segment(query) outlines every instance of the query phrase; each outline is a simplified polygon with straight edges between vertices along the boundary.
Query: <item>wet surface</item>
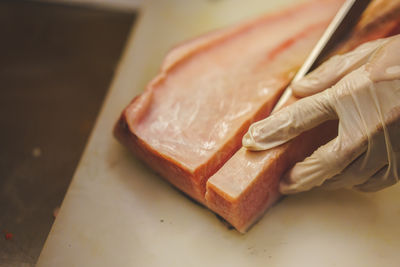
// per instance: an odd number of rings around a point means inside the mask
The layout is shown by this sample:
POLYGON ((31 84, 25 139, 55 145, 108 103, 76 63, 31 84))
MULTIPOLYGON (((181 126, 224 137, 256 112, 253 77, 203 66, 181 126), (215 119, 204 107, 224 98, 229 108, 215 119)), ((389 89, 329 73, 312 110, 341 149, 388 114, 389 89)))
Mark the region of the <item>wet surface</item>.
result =
POLYGON ((135 13, 111 11, 103 9, 24 1, 0 1, 0 22, 1 50, 0 73, 1 88, 0 95, 0 266, 33 266, 36 262, 54 220, 54 214, 62 201, 84 148, 112 78, 130 29, 136 17, 135 13))

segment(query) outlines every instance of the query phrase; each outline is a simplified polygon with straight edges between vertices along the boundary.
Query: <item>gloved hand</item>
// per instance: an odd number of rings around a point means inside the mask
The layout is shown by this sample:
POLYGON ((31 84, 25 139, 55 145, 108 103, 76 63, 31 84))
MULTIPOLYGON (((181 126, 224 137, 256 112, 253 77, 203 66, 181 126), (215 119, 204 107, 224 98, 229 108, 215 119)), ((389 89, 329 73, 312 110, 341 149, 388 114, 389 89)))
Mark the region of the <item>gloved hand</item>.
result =
POLYGON ((284 194, 290 194, 308 190, 317 186, 321 186, 332 189, 341 188, 352 188, 364 191, 376 191, 394 184, 399 180, 400 156, 400 35, 392 37, 369 42, 346 54, 333 57, 307 76, 291 86, 294 95, 304 97, 293 104, 275 113, 266 119, 252 124, 248 132, 243 139, 243 146, 251 150, 265 150, 283 144, 301 133, 318 125, 327 120, 339 120, 338 137, 318 149, 302 162, 298 163, 285 175, 280 184, 280 191, 284 194))

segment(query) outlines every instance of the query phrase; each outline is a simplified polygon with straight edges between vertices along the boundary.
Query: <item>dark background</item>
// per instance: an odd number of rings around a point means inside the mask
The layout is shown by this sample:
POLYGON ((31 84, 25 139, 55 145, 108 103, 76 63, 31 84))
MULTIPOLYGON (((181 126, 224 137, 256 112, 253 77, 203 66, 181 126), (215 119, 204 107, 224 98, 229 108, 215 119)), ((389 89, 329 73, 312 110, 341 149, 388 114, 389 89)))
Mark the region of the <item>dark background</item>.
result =
POLYGON ((54 220, 53 211, 60 206, 90 133, 112 78, 130 29, 136 17, 135 13, 77 6, 36 2, 11 0, 0 2, 0 174, 0 266, 34 266, 54 220))

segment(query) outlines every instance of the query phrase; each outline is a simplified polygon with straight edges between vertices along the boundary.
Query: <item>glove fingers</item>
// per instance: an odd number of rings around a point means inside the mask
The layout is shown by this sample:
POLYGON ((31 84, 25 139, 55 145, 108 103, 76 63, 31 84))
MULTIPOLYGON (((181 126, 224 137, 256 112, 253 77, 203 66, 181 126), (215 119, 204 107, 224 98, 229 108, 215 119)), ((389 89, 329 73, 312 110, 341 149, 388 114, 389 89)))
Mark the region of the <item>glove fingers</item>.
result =
POLYGON ((314 127, 327 120, 334 119, 336 118, 336 114, 329 101, 329 92, 324 92, 307 98, 301 99, 293 104, 273 114, 267 118, 252 124, 247 132, 244 136, 242 142, 243 146, 251 150, 265 150, 282 144, 297 136, 303 132, 314 127))
POLYGON ((354 186, 353 189, 364 192, 375 192, 395 184, 398 180, 396 178, 390 170, 389 165, 387 165, 382 168, 369 179, 364 183, 359 185, 354 186))
POLYGON ((371 58, 369 63, 367 67, 371 74, 371 79, 376 82, 381 81, 385 81, 400 80, 400 69, 399 65, 400 59, 400 55, 398 52, 400 45, 400 35, 397 35, 389 39, 388 42, 374 53, 374 54, 371 58))
POLYGON ((322 186, 326 189, 331 190, 341 188, 347 188, 349 189, 358 184, 361 184, 365 182, 379 170, 389 162, 385 136, 381 132, 377 132, 374 134, 370 134, 367 141, 365 140, 366 136, 361 138, 357 141, 353 140, 352 146, 364 147, 363 153, 348 165, 342 172, 327 180, 326 180, 322 186))
POLYGON ((397 183, 399 181, 400 167, 400 151, 395 149, 396 150, 390 150, 387 157, 388 160, 386 165, 370 177, 365 183, 355 186, 354 189, 365 192, 374 192, 397 183))
POLYGON ((338 136, 336 139, 332 140, 325 145, 320 147, 310 156, 303 161, 297 164, 285 175, 280 184, 280 192, 283 194, 291 194, 309 190, 314 187, 322 185, 324 181, 340 173, 353 159, 347 156, 348 152, 347 150, 341 150, 340 138, 338 136))
POLYGON ((302 79, 291 84, 294 96, 301 97, 309 96, 322 91, 332 86, 347 74, 365 64, 376 49, 388 41, 384 39, 380 39, 375 41, 363 44, 352 51, 343 55, 338 55, 332 57, 302 79))
POLYGON ((386 160, 380 160, 377 162, 368 162, 368 158, 367 153, 363 153, 361 156, 356 159, 345 168, 342 172, 327 180, 323 183, 322 188, 328 190, 334 190, 342 188, 347 188, 349 189, 357 185, 365 183, 372 176, 378 171, 388 164, 386 160))

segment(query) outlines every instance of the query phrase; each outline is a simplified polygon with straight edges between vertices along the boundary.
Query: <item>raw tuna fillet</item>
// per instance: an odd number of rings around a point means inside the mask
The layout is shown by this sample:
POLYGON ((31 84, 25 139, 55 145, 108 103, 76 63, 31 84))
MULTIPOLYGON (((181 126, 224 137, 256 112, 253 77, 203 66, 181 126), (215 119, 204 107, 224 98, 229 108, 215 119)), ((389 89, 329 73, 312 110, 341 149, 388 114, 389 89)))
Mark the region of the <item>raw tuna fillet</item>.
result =
MULTIPOLYGON (((135 98, 123 112, 115 128, 115 136, 153 169, 185 193, 205 205, 206 181, 241 147, 241 139, 251 123, 267 116, 293 75, 293 71, 300 66, 325 29, 343 1, 339 0, 315 0, 275 14, 270 15, 198 38, 175 48, 168 54, 162 66, 160 73, 147 87, 143 94, 135 98)), ((224 213, 215 207, 213 202, 214 211, 224 213)), ((236 177, 233 171, 228 177, 236 177)))
MULTIPOLYGON (((244 232, 275 202, 280 198, 278 187, 279 181, 284 172, 288 170, 295 163, 309 155, 317 148, 335 137, 337 129, 337 122, 332 121, 322 125, 297 137, 293 140, 281 146, 263 152, 251 152, 242 148, 213 176, 208 180, 206 198, 208 207, 222 216, 238 230, 244 232)), ((362 18, 353 31, 335 51, 343 53, 350 50, 364 42, 392 35, 400 31, 400 1, 385 1, 379 0, 373 2, 364 13, 362 18)), ((294 96, 289 102, 295 102, 294 96)))

